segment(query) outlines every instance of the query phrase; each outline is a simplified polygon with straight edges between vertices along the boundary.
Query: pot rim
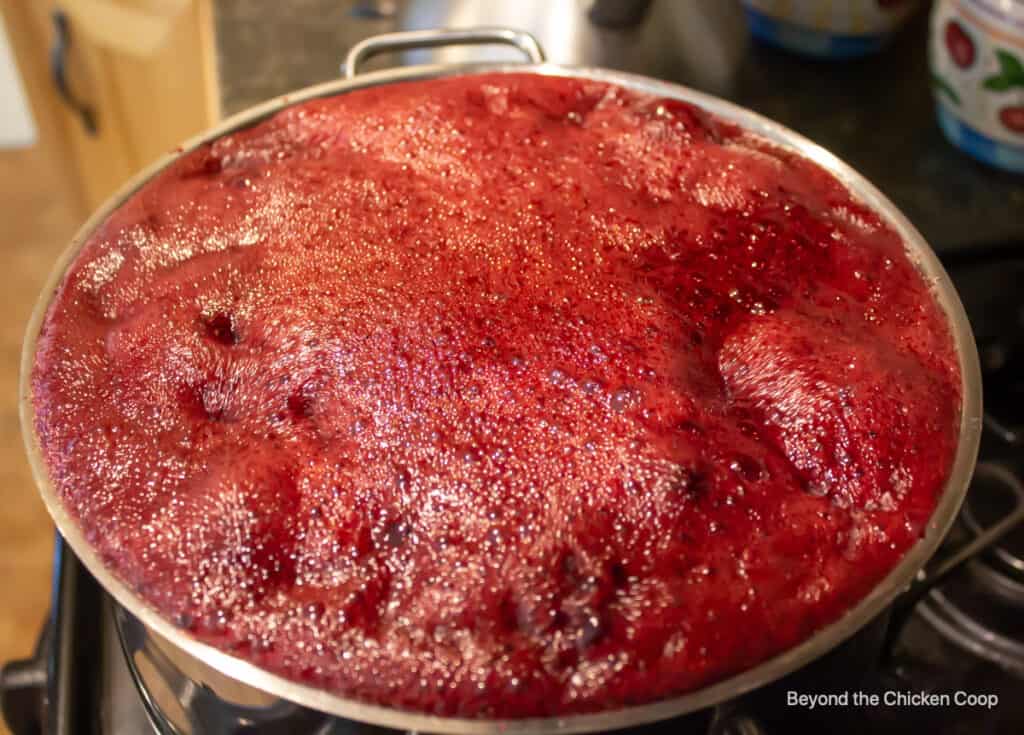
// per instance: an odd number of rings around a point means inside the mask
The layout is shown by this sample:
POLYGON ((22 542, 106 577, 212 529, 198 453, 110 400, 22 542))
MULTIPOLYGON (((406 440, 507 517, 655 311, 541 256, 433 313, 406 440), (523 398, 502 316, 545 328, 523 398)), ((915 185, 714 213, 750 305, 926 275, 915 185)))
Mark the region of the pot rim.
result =
POLYGON ((474 63, 404 67, 326 82, 284 95, 241 112, 193 138, 144 169, 104 203, 78 231, 48 277, 28 324, 21 359, 19 402, 22 433, 31 470, 43 500, 57 528, 79 559, 114 599, 149 628, 186 653, 231 678, 296 703, 340 717, 402 730, 470 735, 597 732, 645 724, 701 710, 770 683, 820 657, 853 634, 890 604, 911 582, 937 548, 956 517, 967 490, 977 456, 982 424, 981 379, 977 349, 963 306, 940 261, 919 232, 882 193, 848 165, 823 148, 783 126, 735 104, 683 86, 638 75, 600 68, 580 68, 547 63, 515 64, 474 63), (53 297, 68 268, 90 235, 128 198, 178 157, 222 136, 257 123, 296 103, 379 85, 478 73, 512 73, 581 78, 617 85, 638 92, 689 102, 816 163, 837 178, 858 200, 880 214, 905 242, 906 254, 925 279, 947 319, 958 357, 962 400, 957 451, 942 493, 923 535, 881 582, 842 616, 793 647, 749 669, 702 688, 668 699, 601 712, 542 718, 480 719, 440 716, 361 702, 280 676, 201 641, 169 621, 109 569, 66 508, 51 481, 36 435, 31 380, 40 329, 53 297))

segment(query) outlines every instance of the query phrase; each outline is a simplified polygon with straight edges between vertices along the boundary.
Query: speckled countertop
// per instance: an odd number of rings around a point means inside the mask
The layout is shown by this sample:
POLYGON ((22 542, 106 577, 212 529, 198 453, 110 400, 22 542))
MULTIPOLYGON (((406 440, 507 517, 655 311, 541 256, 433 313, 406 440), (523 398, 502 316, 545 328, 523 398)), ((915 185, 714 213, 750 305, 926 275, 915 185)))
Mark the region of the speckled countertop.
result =
MULTIPOLYGON (((849 162, 888 195, 941 253, 976 245, 998 245, 1019 240, 1024 248, 1024 177, 1014 177, 974 162, 945 141, 935 120, 926 60, 927 16, 922 12, 883 53, 863 60, 842 62, 812 61, 741 39, 725 80, 709 84, 694 60, 672 62, 670 42, 656 65, 657 75, 720 94, 794 128, 849 162)), ((400 11, 390 19, 367 20, 351 10, 367 4, 326 0, 293 0, 287 3, 220 0, 215 5, 223 104, 226 112, 234 112, 265 99, 336 76, 346 50, 360 38, 401 27, 422 27, 431 14, 401 12, 409 3, 396 3, 400 11)), ((608 65, 636 68, 635 58, 642 49, 620 43, 621 57, 602 60, 608 65)), ((669 19, 648 16, 647 24, 687 26, 686 4, 679 4, 669 19)), ((555 61, 576 61, 551 52, 555 61)))

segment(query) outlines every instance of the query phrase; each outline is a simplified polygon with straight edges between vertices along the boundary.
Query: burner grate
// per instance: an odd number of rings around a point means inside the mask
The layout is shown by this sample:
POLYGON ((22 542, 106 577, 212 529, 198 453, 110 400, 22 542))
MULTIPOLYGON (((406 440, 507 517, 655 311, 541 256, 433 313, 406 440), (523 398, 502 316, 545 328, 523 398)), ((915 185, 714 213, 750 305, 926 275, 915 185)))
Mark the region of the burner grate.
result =
MULTIPOLYGON (((917 611, 942 635, 962 648, 997 664, 1016 676, 1024 677, 1024 536, 1024 530, 1019 526, 1006 534, 985 552, 972 559, 960 573, 951 576, 945 584, 931 591, 917 611)), ((980 463, 977 468, 961 519, 965 530, 976 538, 987 528, 1024 507, 1024 486, 1012 471, 1000 464, 980 463)))

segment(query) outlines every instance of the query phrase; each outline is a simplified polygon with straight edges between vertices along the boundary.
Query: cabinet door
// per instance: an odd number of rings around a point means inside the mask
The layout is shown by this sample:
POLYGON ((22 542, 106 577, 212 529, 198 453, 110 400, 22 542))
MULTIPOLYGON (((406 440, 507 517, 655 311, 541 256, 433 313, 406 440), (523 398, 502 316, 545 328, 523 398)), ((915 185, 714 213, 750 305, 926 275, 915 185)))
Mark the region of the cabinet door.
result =
POLYGON ((42 0, 25 4, 17 0, 1 0, 6 22, 30 37, 28 60, 19 53, 19 64, 52 67, 51 52, 57 46, 63 46, 64 93, 52 82, 43 93, 49 99, 34 105, 38 114, 54 113, 62 130, 69 166, 76 177, 85 206, 95 208, 134 173, 187 138, 209 126, 218 118, 218 111, 209 0, 42 0), (92 124, 88 125, 82 110, 87 109, 92 124))
MULTIPOLYGON (((177 0, 184 8, 167 20, 166 35, 156 41, 155 47, 137 52, 108 48, 106 53, 125 126, 129 133, 136 168, 143 167, 189 138, 214 124, 219 116, 219 98, 217 93, 212 18, 207 0, 177 0)), ((173 0, 163 0, 163 4, 173 4, 173 0)))

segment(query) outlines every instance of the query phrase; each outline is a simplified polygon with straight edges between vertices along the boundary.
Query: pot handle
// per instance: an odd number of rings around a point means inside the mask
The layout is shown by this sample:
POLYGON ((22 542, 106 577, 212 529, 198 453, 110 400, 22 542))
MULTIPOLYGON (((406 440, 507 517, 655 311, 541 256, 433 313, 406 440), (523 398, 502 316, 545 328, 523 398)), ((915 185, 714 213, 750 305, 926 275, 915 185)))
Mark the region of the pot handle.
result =
POLYGON ((453 45, 471 45, 502 44, 516 47, 534 64, 544 64, 545 56, 536 38, 527 32, 506 28, 490 28, 456 29, 441 29, 397 32, 378 35, 363 40, 351 48, 347 55, 343 68, 344 78, 351 79, 359 75, 359 66, 369 59, 382 53, 400 51, 418 48, 429 48, 453 45))

